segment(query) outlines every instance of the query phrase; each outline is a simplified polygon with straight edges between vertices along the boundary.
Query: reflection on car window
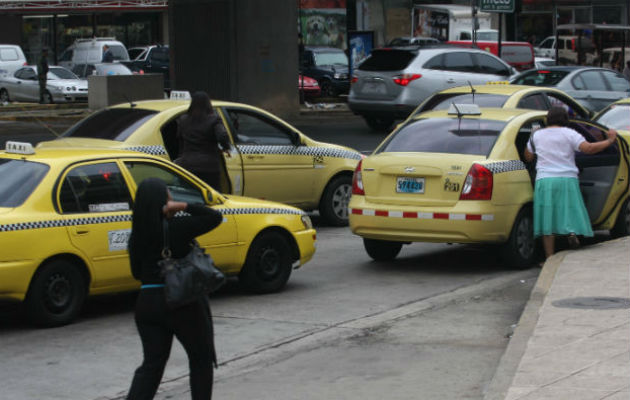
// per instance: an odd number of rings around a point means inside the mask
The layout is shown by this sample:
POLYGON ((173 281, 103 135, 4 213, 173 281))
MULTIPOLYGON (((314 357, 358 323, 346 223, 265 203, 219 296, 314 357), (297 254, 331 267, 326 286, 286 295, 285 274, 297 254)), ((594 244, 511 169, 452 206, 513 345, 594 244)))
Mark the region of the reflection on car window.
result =
POLYGON ((501 121, 477 119, 437 118, 430 118, 413 121, 405 126, 388 138, 386 142, 378 149, 376 153, 387 152, 424 152, 441 153, 470 154, 487 156, 506 123, 501 121))
POLYGON ((576 89, 581 90, 589 90, 606 91, 607 89, 606 84, 602 76, 599 71, 585 71, 577 76, 573 81, 576 89))
POLYGON ((159 178, 165 182, 172 196, 175 201, 181 201, 191 203, 204 203, 204 198, 200 189, 186 179, 175 172, 164 167, 152 163, 144 162, 130 162, 125 163, 137 186, 145 179, 150 178, 159 178))
POLYGON ((526 97, 520 100, 518 104, 517 108, 521 108, 539 110, 547 110, 548 108, 547 104, 543 95, 541 94, 535 94, 526 97))
POLYGON ((59 67, 51 67, 47 76, 47 79, 51 80, 58 79, 78 79, 78 77, 68 69, 59 67))
POLYGON ((291 134, 281 127, 260 115, 243 110, 229 109, 228 113, 233 131, 233 138, 237 145, 293 145, 291 134))
POLYGON ((103 110, 92 115, 74 125, 61 136, 64 137, 78 137, 104 139, 120 141, 123 141, 140 126, 155 115, 157 112, 153 110, 134 108, 114 108, 103 110))
POLYGON ((597 122, 610 128, 626 130, 630 130, 630 105, 624 105, 613 105, 605 112, 598 118, 597 122))
POLYGON ((618 91, 625 92, 630 90, 630 82, 622 75, 618 73, 611 71, 602 71, 603 76, 610 86, 613 91, 618 91))
POLYGON ((508 71, 507 67, 498 60, 488 55, 482 54, 475 54, 476 59, 478 64, 479 72, 484 73, 502 75, 508 75, 508 71))
POLYGON ((474 64, 471 53, 465 52, 452 52, 444 54, 445 69, 450 71, 467 72, 476 72, 474 69, 474 64))
POLYGON ((74 168, 65 175, 60 192, 60 209, 65 213, 74 213, 78 212, 89 213, 127 211, 131 209, 131 196, 120 171, 114 162, 96 164, 82 165, 74 168))
POLYGON ((520 75, 514 79, 513 84, 521 85, 544 86, 555 86, 569 73, 566 71, 538 70, 535 71, 527 72, 520 75))
POLYGON ((21 205, 35 189, 49 170, 48 166, 44 164, 33 162, 20 160, 0 159, 0 207, 16 207, 21 205))

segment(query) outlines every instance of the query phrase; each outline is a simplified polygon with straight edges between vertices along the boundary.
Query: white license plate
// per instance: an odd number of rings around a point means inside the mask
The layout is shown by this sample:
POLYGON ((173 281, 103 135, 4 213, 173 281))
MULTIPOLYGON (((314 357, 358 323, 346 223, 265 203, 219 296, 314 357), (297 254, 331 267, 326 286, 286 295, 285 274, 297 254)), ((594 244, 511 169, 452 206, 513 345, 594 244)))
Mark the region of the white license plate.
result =
POLYGON ((384 83, 382 82, 366 82, 363 84, 362 91, 364 93, 384 94, 388 93, 384 83))
POLYGON ((398 177, 397 176, 396 192, 401 193, 424 193, 425 185, 425 178, 398 177))

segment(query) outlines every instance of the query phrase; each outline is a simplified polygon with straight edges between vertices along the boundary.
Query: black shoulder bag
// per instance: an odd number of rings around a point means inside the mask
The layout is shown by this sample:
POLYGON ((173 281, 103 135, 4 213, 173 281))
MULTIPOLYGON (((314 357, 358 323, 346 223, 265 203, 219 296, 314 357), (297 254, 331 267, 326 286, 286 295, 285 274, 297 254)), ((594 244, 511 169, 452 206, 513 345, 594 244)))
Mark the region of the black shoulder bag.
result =
POLYGON ((166 303, 171 308, 176 308, 194 301, 205 295, 217 290, 225 283, 226 279, 224 274, 216 268, 212 259, 199 245, 195 239, 191 244, 191 248, 188 254, 182 258, 172 258, 168 235, 168 223, 165 218, 163 222, 164 240, 164 247, 162 251, 162 259, 158 261, 158 265, 161 269, 161 273, 164 278, 166 303))
POLYGON ((531 149, 532 147, 534 157, 531 161, 527 162, 526 163, 526 167, 530 177, 532 185, 532 187, 535 187, 536 173, 537 156, 536 151, 535 145, 533 139, 533 131, 528 142, 531 144, 531 149))

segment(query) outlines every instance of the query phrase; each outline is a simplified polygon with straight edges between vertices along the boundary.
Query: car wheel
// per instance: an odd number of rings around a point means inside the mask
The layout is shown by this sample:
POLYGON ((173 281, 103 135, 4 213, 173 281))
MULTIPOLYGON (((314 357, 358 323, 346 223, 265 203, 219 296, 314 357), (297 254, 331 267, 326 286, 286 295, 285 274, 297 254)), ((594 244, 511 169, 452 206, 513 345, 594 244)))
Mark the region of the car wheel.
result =
POLYGON ((515 220, 508 240, 503 246, 502 253, 504 261, 508 263, 511 267, 518 269, 523 269, 531 267, 536 258, 536 242, 533 235, 533 218, 531 208, 525 208, 520 211, 515 220))
POLYGON ((368 117, 364 117, 367 124, 372 130, 377 131, 388 131, 394 123, 394 119, 390 118, 382 117, 368 117))
POLYGON ((322 81, 320 84, 322 97, 336 97, 337 95, 336 91, 331 82, 327 81, 322 81))
POLYGON ((371 239, 364 238, 363 240, 364 246, 369 256, 376 261, 388 261, 394 259, 399 253, 402 247, 402 243, 400 242, 371 239))
POLYGON ((58 326, 70 323, 79 313, 87 293, 85 282, 81 273, 76 266, 66 261, 58 260, 45 265, 35 274, 28 291, 25 302, 27 313, 32 322, 44 326, 58 326))
POLYGON ((10 100, 9 94, 7 90, 5 89, 0 89, 0 103, 8 103, 10 100))
POLYGON ((245 265, 239 275, 239 281, 245 289, 257 293, 269 293, 278 291, 284 287, 289 278, 292 268, 291 246, 283 235, 277 232, 264 232, 255 239, 250 248, 246 260, 245 265))
POLYGON ((620 237, 630 235, 630 199, 627 199, 623 204, 620 210, 615 223, 613 227, 610 232, 613 237, 620 237))
POLYGON ((333 226, 344 226, 348 225, 348 205, 350 200, 352 189, 352 177, 348 175, 342 175, 331 180, 326 187, 320 203, 319 210, 321 215, 325 222, 333 226))

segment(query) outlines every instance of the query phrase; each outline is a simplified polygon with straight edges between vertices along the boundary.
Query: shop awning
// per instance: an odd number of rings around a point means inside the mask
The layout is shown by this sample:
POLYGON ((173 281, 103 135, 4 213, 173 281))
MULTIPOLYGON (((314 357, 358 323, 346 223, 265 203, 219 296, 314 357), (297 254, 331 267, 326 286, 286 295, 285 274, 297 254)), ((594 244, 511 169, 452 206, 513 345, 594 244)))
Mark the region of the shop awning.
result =
POLYGON ((5 11, 9 10, 13 11, 34 12, 54 12, 58 11, 67 13, 73 10, 79 10, 83 11, 92 10, 96 11, 101 10, 128 9, 139 10, 163 10, 167 9, 168 0, 73 0, 69 1, 63 0, 0 0, 0 10, 5 11))

